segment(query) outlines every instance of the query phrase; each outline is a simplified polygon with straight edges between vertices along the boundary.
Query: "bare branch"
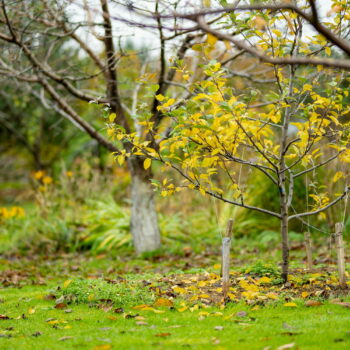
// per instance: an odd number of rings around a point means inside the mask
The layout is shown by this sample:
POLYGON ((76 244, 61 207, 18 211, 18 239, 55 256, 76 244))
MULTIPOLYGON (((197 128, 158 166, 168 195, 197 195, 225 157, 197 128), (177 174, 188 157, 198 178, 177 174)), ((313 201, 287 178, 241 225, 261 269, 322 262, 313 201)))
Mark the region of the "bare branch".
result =
MULTIPOLYGON (((319 58, 299 57, 301 56, 293 57, 275 57, 267 56, 260 51, 250 46, 244 42, 237 40, 233 38, 229 35, 218 31, 213 29, 204 21, 203 17, 196 17, 195 19, 199 25, 202 30, 215 36, 219 39, 225 41, 230 41, 240 49, 245 51, 260 59, 264 62, 276 65, 321 65, 326 67, 330 67, 346 69, 350 69, 350 60, 337 59, 319 58)), ((350 52, 350 46, 349 48, 349 54, 350 52)))
POLYGON ((301 213, 290 216, 289 216, 288 220, 295 219, 293 218, 298 218, 306 216, 308 216, 320 213, 326 210, 345 198, 348 195, 350 191, 350 186, 346 187, 343 193, 324 207, 314 211, 301 213))
POLYGON ((329 163, 333 160, 337 159, 342 152, 344 152, 344 150, 341 150, 336 154, 329 158, 323 162, 316 165, 298 173, 294 175, 294 178, 301 176, 316 169, 325 165, 329 163))

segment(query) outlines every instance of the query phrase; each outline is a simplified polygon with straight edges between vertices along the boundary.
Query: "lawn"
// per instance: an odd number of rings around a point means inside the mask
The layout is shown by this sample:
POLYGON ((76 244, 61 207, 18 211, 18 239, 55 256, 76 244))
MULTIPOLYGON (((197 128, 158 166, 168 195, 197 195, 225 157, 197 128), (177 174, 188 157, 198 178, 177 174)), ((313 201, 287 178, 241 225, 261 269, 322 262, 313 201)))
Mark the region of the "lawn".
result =
POLYGON ((174 260, 173 272, 167 261, 154 263, 150 260, 131 260, 117 261, 103 256, 96 258, 66 256, 58 259, 18 260, 3 260, 1 270, 2 285, 0 311, 0 348, 5 350, 16 349, 164 349, 188 348, 193 349, 348 349, 350 345, 350 311, 345 290, 338 291, 333 272, 315 272, 307 275, 300 267, 291 278, 291 287, 287 289, 273 281, 278 278, 273 276, 274 270, 265 269, 259 277, 255 274, 261 270, 246 273, 240 268, 232 272, 232 300, 225 304, 220 301, 220 281, 214 265, 204 269, 190 269, 183 273, 176 272, 176 265, 185 263, 174 260), (143 273, 137 272, 138 263, 142 265, 149 267, 143 273), (268 298, 273 293, 278 297, 268 298), (150 273, 156 269, 159 273, 150 273))

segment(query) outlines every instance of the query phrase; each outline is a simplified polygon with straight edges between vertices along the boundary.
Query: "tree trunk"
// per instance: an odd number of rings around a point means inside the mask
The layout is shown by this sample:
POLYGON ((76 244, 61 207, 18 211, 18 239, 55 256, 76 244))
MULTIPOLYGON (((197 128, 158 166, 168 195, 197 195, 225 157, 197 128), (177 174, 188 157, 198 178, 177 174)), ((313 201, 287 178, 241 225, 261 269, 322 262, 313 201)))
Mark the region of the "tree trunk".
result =
MULTIPOLYGON (((281 275, 284 282, 285 283, 286 283, 288 278, 289 264, 289 249, 288 228, 288 210, 286 204, 287 203, 282 203, 281 214, 282 215, 281 222, 281 228, 282 250, 282 275, 281 275)), ((282 196, 282 202, 284 198, 282 196)))
POLYGON ((143 162, 140 158, 132 157, 129 160, 129 165, 131 177, 131 199, 132 203, 131 214, 131 232, 135 249, 138 254, 145 252, 154 251, 160 247, 160 235, 154 199, 154 192, 150 183, 151 171, 143 169, 143 162))

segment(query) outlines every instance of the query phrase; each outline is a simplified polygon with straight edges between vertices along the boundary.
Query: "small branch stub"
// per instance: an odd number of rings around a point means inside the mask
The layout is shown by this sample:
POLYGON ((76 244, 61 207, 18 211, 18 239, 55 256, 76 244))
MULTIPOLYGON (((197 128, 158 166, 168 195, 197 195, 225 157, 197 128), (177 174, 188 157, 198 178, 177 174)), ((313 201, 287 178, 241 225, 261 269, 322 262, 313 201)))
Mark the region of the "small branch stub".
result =
POLYGON ((338 269, 339 275, 339 281, 340 285, 344 285, 346 280, 345 275, 345 257, 344 248, 343 235, 343 231, 344 225, 341 223, 336 223, 335 228, 335 236, 334 234, 335 239, 335 243, 337 254, 338 269))
POLYGON ((306 248, 307 268, 309 270, 311 270, 313 265, 312 252, 311 237, 310 232, 305 232, 304 234, 305 250, 306 248))
POLYGON ((231 242, 233 226, 233 219, 229 219, 227 226, 226 231, 222 239, 222 285, 224 301, 227 297, 230 286, 230 254, 231 242))

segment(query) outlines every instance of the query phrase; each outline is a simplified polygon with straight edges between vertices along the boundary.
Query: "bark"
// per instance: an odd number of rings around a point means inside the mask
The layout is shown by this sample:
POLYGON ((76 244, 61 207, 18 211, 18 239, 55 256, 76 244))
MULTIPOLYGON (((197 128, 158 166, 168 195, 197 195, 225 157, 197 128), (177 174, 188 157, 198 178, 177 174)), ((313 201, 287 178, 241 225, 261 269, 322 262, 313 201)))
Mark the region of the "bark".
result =
POLYGON ((131 198, 132 202, 131 215, 131 232, 135 249, 138 254, 158 249, 161 245, 160 240, 160 235, 154 198, 154 193, 149 180, 151 177, 151 171, 143 169, 143 163, 141 159, 133 157, 129 159, 129 166, 131 174, 131 198))
POLYGON ((282 209, 281 214, 282 215, 281 222, 281 227, 282 249, 282 275, 281 275, 284 282, 284 283, 287 282, 288 277, 289 265, 289 249, 288 228, 288 211, 285 205, 282 205, 282 209))

